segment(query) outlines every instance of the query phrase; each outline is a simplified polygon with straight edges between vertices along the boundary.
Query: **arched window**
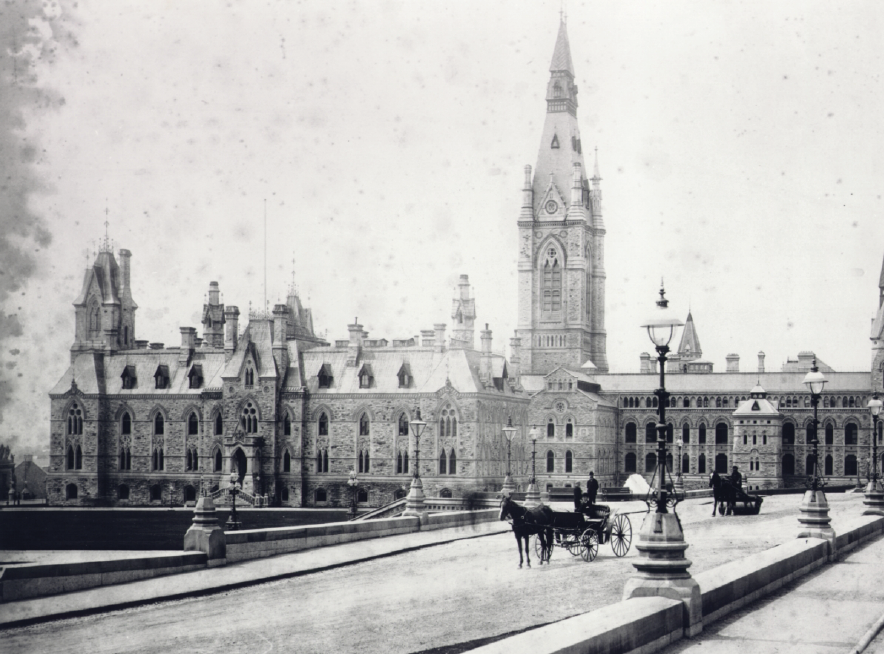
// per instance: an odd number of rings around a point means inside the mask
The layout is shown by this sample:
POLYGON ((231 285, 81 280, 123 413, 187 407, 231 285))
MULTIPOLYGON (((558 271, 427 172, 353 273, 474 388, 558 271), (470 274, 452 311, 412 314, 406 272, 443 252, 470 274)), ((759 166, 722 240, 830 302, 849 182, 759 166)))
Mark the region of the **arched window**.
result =
POLYGON ((554 83, 553 88, 553 98, 561 98, 563 94, 563 92, 561 86, 558 81, 554 83))
POLYGON ((150 487, 150 501, 162 501, 162 487, 158 484, 156 484, 150 487))
POLYGON ((399 417, 398 424, 398 434, 401 436, 409 436, 409 425, 406 413, 402 413, 399 417))
POLYGON ((194 502, 196 501, 196 491, 194 487, 190 485, 186 485, 183 490, 183 499, 185 503, 194 502))
POLYGON ((656 468, 657 462, 657 458, 655 453, 651 452, 646 455, 645 462, 645 473, 653 473, 656 468))
POLYGON ((362 488, 357 488, 357 503, 368 503, 368 493, 366 489, 362 488))
POLYGON ((783 445, 794 445, 795 441, 795 428, 794 424, 790 423, 785 423, 783 426, 783 445))
POLYGON ((706 459, 705 454, 700 454, 698 458, 698 471, 697 469, 698 474, 705 474, 706 470, 706 459))
POLYGON ((456 416, 452 410, 452 414, 450 419, 451 423, 451 436, 456 439, 457 436, 457 421, 456 416))
POLYGON ((199 431, 199 421, 197 416, 195 412, 192 412, 188 419, 188 435, 198 435, 199 431))
POLYGON ((688 444, 690 441, 690 428, 687 423, 682 426, 682 440, 684 444, 688 444))
POLYGON ((554 452, 550 450, 546 455, 546 471, 549 473, 555 472, 555 456, 554 452))
POLYGON ((853 476, 857 475, 857 456, 850 454, 845 457, 844 462, 844 472, 845 476, 853 476))
POLYGON ((568 449, 565 456, 565 472, 570 474, 573 470, 573 457, 572 452, 568 449))
POLYGON ((790 476, 795 474, 795 461, 794 456, 790 453, 788 453, 783 456, 782 463, 782 472, 784 476, 790 476))
POLYGON ((120 470, 131 470, 131 451, 129 447, 123 446, 125 447, 121 447, 119 456, 120 462, 120 470))
POLYGON ((708 408, 709 406, 709 401, 708 397, 704 397, 703 400, 703 406, 704 408, 708 408))
POLYGON ((656 443, 656 430, 654 422, 648 422, 646 425, 646 443, 656 443))
POLYGON ((667 443, 674 443, 674 429, 672 423, 667 423, 666 430, 666 439, 667 443))
POLYGON ((199 457, 197 448, 193 446, 192 451, 192 462, 194 471, 199 471, 199 457))
POLYGON ((627 473, 636 473, 636 454, 631 452, 626 454, 625 459, 624 471, 627 473))
POLYGON ((728 464, 727 455, 723 453, 718 453, 715 458, 715 470, 720 473, 728 473, 728 464))
POLYGON ((690 473, 690 459, 688 454, 684 454, 682 457, 682 466, 681 473, 690 473))
POLYGON ((93 298, 90 304, 89 311, 89 328, 90 336, 97 336, 100 331, 100 307, 97 299, 93 298))
POLYGON ((690 399, 686 397, 683 400, 683 408, 690 408, 690 399))
POLYGON ((290 453, 286 450, 283 457, 283 472, 291 472, 291 458, 290 453))
POLYGON ((327 493, 325 489, 321 488, 317 488, 315 491, 315 501, 318 503, 322 503, 327 502, 327 493))
POLYGON ((223 435, 223 419, 220 412, 216 415, 214 425, 214 431, 215 435, 223 435))
POLYGON ((83 468, 82 455, 82 450, 79 444, 76 445, 74 454, 75 456, 75 463, 74 468, 79 470, 83 468))
POLYGON ((706 439, 706 425, 701 423, 698 429, 698 444, 706 444, 707 440, 706 439))
POLYGON ((843 397, 842 400, 842 408, 848 408, 848 399, 847 397, 843 397))
POLYGON ((82 412, 76 403, 71 405, 67 423, 67 433, 70 435, 81 435, 83 428, 83 419, 82 412))
POLYGON ((67 484, 65 491, 65 496, 67 500, 78 499, 78 487, 74 484, 67 484))
POLYGON ((121 423, 121 435, 127 435, 131 434, 131 418, 128 412, 124 412, 122 416, 121 423))
POLYGON ((673 465, 673 457, 671 452, 666 452, 665 464, 666 468, 669 473, 674 472, 673 465))
POLYGON ((851 422, 846 424, 844 429, 845 435, 845 445, 857 445, 857 425, 851 422))
POLYGON ((123 484, 118 487, 118 500, 128 500, 130 495, 130 490, 127 485, 123 484))
POLYGON ((325 412, 320 414, 318 425, 318 433, 320 436, 324 435, 328 435, 329 423, 328 418, 325 412))
POLYGON ((830 455, 826 455, 824 463, 824 474, 828 476, 833 475, 833 457, 830 455))
POLYGON ((717 399, 716 397, 716 408, 721 408, 722 406, 722 398, 718 397, 717 399))
POLYGON ((400 475, 403 471, 403 453, 401 451, 397 454, 396 473, 400 475))
POLYGON ((66 469, 70 470, 74 469, 74 450, 72 445, 68 445, 66 453, 66 469))
POLYGON ((572 419, 568 418, 566 425, 566 431, 565 435, 566 439, 569 439, 573 438, 573 424, 572 419))
POLYGON ((834 427, 832 423, 825 424, 825 445, 834 445, 834 427))
POLYGON ((242 411, 241 418, 241 426, 246 433, 257 433, 258 429, 258 421, 256 408, 252 402, 248 402, 242 411))
POLYGON ((547 438, 555 438, 555 425, 553 419, 550 418, 547 425, 547 438))
POLYGON ((636 424, 632 422, 627 423, 625 430, 625 443, 636 443, 636 424))
POLYGON ((728 443, 728 427, 726 423, 717 423, 715 430, 716 433, 715 440, 716 445, 722 444, 727 445, 728 443))
POLYGON ((284 416, 283 425, 283 435, 290 436, 292 431, 291 419, 287 411, 284 416))
POLYGON ((154 435, 164 435, 164 419, 162 413, 157 413, 154 420, 154 435))
POLYGON ((547 251, 546 259, 543 265, 542 274, 542 308, 545 313, 556 312, 561 311, 562 275, 557 253, 556 249, 551 247, 547 251))
POLYGON ((456 455, 454 448, 452 448, 450 453, 449 460, 449 468, 448 473, 451 475, 457 474, 456 455))
POLYGON ((189 448, 186 452, 186 470, 192 470, 192 454, 190 449, 189 448))
POLYGON ((443 448, 440 454, 439 461, 439 474, 447 474, 447 457, 445 452, 443 448))
POLYGON ((220 450, 216 450, 214 456, 214 472, 222 472, 222 454, 220 450))
POLYGON ((363 413, 359 420, 359 435, 368 436, 370 427, 369 419, 366 413, 363 413))

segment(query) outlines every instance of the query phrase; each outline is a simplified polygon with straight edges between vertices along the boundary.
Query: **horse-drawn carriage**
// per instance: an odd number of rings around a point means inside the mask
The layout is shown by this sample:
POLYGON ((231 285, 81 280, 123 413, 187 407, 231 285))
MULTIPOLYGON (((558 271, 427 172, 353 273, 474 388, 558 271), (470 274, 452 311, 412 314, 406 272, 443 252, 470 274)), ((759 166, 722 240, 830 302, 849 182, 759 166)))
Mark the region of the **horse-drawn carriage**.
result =
MULTIPOLYGON (((727 513, 751 515, 757 515, 760 511, 763 500, 761 496, 748 494, 738 485, 734 483, 727 477, 722 477, 720 483, 720 487, 713 500, 714 502, 726 505, 727 509, 727 513)), ((720 513, 725 514, 724 509, 720 513)))
MULTIPOLYGON (((505 496, 501 503, 500 519, 511 518, 520 553, 520 568, 522 564, 522 539, 525 543, 526 555, 528 554, 528 538, 534 536, 534 549, 541 562, 548 561, 555 546, 562 547, 574 556, 581 556, 584 561, 591 562, 597 555, 601 544, 610 543, 616 557, 625 556, 631 545, 632 529, 628 514, 611 514, 610 506, 584 503, 580 512, 557 512, 544 505, 530 510, 520 506, 505 496)), ((530 556, 527 563, 530 568, 530 556)))

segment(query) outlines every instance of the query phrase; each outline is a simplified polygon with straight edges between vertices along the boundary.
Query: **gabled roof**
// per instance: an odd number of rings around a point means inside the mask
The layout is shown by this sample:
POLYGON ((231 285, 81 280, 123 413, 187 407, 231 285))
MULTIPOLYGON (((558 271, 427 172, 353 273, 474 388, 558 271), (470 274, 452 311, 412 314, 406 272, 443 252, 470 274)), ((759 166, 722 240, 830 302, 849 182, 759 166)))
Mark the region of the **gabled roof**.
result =
POLYGON ((702 351, 696 331, 691 312, 689 311, 682 333, 680 344, 677 353, 683 359, 699 359, 702 355, 702 351))
POLYGON ((226 365, 222 376, 227 379, 238 378, 242 375, 243 366, 249 354, 255 362, 256 369, 259 378, 273 378, 277 376, 276 367, 272 352, 272 321, 264 319, 250 321, 238 343, 235 351, 226 365))

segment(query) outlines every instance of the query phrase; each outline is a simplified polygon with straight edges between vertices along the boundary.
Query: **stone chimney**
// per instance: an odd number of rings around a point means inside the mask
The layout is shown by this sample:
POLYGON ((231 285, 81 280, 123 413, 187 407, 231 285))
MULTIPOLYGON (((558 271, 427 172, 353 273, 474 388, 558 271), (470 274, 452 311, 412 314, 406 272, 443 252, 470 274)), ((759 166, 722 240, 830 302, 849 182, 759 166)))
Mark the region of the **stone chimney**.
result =
POLYGON ((273 306, 273 339, 272 352, 278 368, 281 371, 286 370, 288 366, 286 338, 288 322, 289 307, 285 304, 280 303, 273 306))
POLYGON ((650 354, 646 352, 640 353, 640 374, 652 374, 655 372, 654 367, 651 360, 650 354))
POLYGON ((476 314, 475 299, 471 297, 471 289, 468 275, 462 274, 459 278, 457 294, 453 301, 451 317, 453 321, 453 325, 450 345, 450 349, 474 349, 474 327, 476 314))
POLYGON ((739 360, 740 358, 738 354, 731 353, 726 356, 727 365, 726 370, 728 372, 739 372, 739 360))
POLYGON ((191 327, 180 327, 181 339, 181 346, 179 352, 178 362, 180 366, 186 366, 191 358, 195 345, 197 329, 191 327))
POLYGON ((765 358, 765 354, 762 350, 758 354, 758 373, 765 373, 765 367, 764 362, 765 358))
POLYGON ((523 198, 520 216, 520 220, 533 220, 533 201, 532 168, 530 165, 525 165, 524 170, 523 198))
POLYGON ((224 345, 225 354, 228 356, 234 352, 237 346, 238 332, 238 323, 239 309, 235 306, 226 306, 224 312, 226 331, 224 345))
POLYGON ((521 338, 517 337, 510 338, 511 355, 510 356, 510 378, 514 380, 516 384, 520 384, 521 368, 521 358, 520 354, 521 344, 521 338))
POLYGON ((435 335, 434 330, 421 330, 421 343, 422 347, 433 347, 435 343, 434 339, 435 335))
POLYGON ((354 319, 354 323, 348 325, 349 339, 346 364, 348 367, 357 366, 365 334, 363 330, 363 325, 359 324, 358 317, 354 319))
POLYGON ((121 288, 123 296, 128 299, 131 298, 131 288, 130 284, 131 278, 131 251, 122 248, 119 252, 120 259, 119 263, 121 279, 121 288))
POLYGON ((436 323, 434 326, 434 352, 441 353, 445 351, 445 337, 446 323, 436 323))
POLYGON ((492 332, 489 328, 488 323, 485 323, 485 329, 480 332, 481 344, 480 375, 480 380, 487 384, 491 384, 492 374, 492 332))

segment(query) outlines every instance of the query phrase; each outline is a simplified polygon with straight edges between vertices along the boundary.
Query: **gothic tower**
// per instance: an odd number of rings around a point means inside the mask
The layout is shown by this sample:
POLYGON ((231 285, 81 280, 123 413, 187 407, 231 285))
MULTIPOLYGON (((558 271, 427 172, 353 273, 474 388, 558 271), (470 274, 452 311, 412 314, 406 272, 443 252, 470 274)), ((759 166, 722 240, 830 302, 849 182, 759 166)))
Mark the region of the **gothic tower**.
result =
POLYGON ((884 264, 882 264, 882 269, 879 281, 879 306, 877 310, 876 316, 872 323, 871 338, 873 343, 872 348, 871 387, 872 391, 878 393, 884 393, 884 264))
POLYGON ((120 264, 116 261, 109 241, 106 237, 93 265, 86 270, 81 293, 75 301, 75 341, 71 348, 71 361, 80 353, 90 351, 110 354, 118 350, 133 349, 135 340, 135 312, 138 308, 131 295, 130 280, 130 266, 131 252, 125 249, 119 250, 120 264))
POLYGON ((474 349, 474 326, 476 315, 475 299, 470 297, 470 285, 468 275, 460 275, 457 295, 453 301, 452 316, 454 327, 450 340, 450 349, 474 349))
POLYGON ((604 257, 604 224, 602 220, 600 178, 596 156, 593 178, 587 177, 582 154, 582 146, 576 114, 578 102, 566 25, 561 21, 551 64, 546 100, 547 110, 535 171, 526 165, 522 207, 518 222, 520 241, 518 269, 519 307, 517 336, 521 339, 522 373, 546 374, 559 365, 577 369, 590 360, 601 373, 608 370, 604 322, 605 284, 604 257))

